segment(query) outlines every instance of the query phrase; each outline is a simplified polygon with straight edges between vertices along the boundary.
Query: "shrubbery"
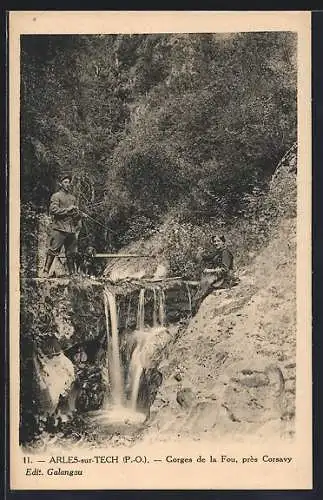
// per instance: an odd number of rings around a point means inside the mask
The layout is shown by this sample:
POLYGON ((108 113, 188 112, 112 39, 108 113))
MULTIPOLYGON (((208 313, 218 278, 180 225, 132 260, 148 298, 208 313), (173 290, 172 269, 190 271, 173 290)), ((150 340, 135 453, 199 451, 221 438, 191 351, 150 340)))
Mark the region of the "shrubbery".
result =
POLYGON ((234 235, 238 226, 246 224, 246 233, 254 234, 253 224, 258 226, 260 243, 262 222, 254 213, 264 200, 259 193, 265 192, 272 173, 278 161, 296 139, 296 39, 293 33, 198 34, 85 36, 22 36, 21 109, 22 190, 23 212, 30 202, 37 212, 47 211, 50 194, 56 189, 57 175, 67 171, 73 174, 75 191, 81 208, 99 222, 87 221, 84 236, 101 251, 116 250, 140 237, 149 237, 168 220, 175 220, 184 228, 177 233, 173 227, 166 236, 167 253, 173 246, 173 269, 178 272, 186 266, 188 276, 194 272, 184 256, 194 252, 198 241, 202 244, 211 232, 224 228, 234 235), (177 235, 182 234, 183 251, 175 252, 177 235), (183 232, 187 224, 193 241, 187 242, 183 232))
POLYGON ((248 264, 262 247, 267 244, 273 232, 283 218, 292 218, 296 216, 297 190, 296 176, 294 167, 297 163, 297 151, 295 145, 292 155, 285 164, 285 168, 278 175, 271 184, 270 188, 264 189, 254 188, 252 192, 241 197, 238 211, 229 219, 215 218, 205 223, 201 219, 194 222, 182 222, 180 217, 174 214, 162 229, 164 245, 164 252, 170 263, 171 275, 178 275, 193 279, 200 278, 201 269, 196 261, 196 255, 200 249, 207 248, 212 245, 212 235, 221 234, 226 236, 227 243, 234 255, 235 268, 240 268, 248 264))

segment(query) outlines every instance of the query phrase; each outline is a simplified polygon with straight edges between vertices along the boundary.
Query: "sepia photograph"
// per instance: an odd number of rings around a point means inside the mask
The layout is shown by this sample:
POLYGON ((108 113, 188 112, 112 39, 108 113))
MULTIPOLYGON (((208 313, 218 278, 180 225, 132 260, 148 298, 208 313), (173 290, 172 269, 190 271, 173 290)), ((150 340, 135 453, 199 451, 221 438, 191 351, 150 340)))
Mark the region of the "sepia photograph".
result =
MULTIPOLYGON (((298 440, 296 390, 298 381, 297 272, 300 205, 298 197, 299 169, 307 166, 299 162, 298 33, 290 29, 279 30, 149 33, 26 33, 19 36, 20 71, 19 76, 19 298, 18 447, 30 466, 23 475, 49 476, 53 479, 84 475, 78 463, 66 463, 67 455, 83 456, 90 464, 130 462, 145 464, 150 459, 135 450, 141 445, 167 447, 150 461, 185 465, 197 461, 192 451, 202 442, 252 443, 277 441, 288 449, 298 440), (190 443, 191 454, 176 455, 168 445, 180 445, 190 443), (47 464, 34 464, 36 455, 46 456, 47 464)), ((260 455, 230 456, 223 447, 213 454, 214 463, 258 462, 269 467, 294 467, 292 452, 275 453, 267 446, 260 455)))

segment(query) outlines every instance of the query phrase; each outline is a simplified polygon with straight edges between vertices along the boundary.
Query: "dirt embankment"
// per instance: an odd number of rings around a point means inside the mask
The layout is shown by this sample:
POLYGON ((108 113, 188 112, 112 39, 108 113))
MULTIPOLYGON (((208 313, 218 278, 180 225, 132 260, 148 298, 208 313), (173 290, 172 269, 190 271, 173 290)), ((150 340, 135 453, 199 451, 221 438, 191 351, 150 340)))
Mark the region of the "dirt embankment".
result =
POLYGON ((192 318, 186 329, 169 350, 170 355, 160 368, 163 375, 163 381, 151 411, 151 421, 147 439, 161 439, 213 437, 229 435, 251 434, 268 437, 272 433, 279 436, 292 436, 295 410, 296 302, 296 219, 283 219, 268 245, 241 275, 241 281, 235 288, 215 292, 206 298, 196 316, 192 318))

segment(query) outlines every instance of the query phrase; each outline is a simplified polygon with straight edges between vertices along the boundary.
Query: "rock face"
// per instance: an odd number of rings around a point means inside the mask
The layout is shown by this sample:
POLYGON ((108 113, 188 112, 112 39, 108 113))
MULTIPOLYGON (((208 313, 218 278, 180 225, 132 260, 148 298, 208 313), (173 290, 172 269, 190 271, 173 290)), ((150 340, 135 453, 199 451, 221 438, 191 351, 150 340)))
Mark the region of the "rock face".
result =
POLYGON ((191 318, 189 325, 173 345, 166 363, 160 369, 164 378, 152 407, 147 439, 179 439, 183 437, 201 439, 201 434, 208 439, 219 439, 234 435, 262 436, 267 438, 271 435, 286 437, 292 436, 294 431, 295 400, 296 310, 295 262, 296 240, 295 219, 282 220, 275 236, 246 272, 241 275, 240 283, 230 290, 218 290, 205 299, 195 317, 191 318), (191 399, 192 390, 196 398, 191 399))
POLYGON ((140 388, 138 396, 137 405, 137 410, 145 412, 148 418, 150 415, 150 408, 154 401, 159 388, 162 382, 162 375, 160 371, 155 367, 153 367, 148 369, 144 370, 140 383, 140 388))

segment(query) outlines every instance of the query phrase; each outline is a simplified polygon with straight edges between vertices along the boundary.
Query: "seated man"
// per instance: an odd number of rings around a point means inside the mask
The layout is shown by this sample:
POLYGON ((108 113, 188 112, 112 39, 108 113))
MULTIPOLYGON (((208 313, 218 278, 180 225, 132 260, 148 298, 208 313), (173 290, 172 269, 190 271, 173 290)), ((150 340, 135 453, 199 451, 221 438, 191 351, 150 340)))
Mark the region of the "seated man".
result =
POLYGON ((213 236, 212 239, 213 248, 209 250, 203 250, 197 254, 197 263, 203 267, 200 283, 199 287, 194 297, 193 308, 193 313, 196 313, 205 297, 211 293, 213 289, 221 287, 230 276, 233 266, 233 255, 228 249, 225 244, 225 236, 213 236))

